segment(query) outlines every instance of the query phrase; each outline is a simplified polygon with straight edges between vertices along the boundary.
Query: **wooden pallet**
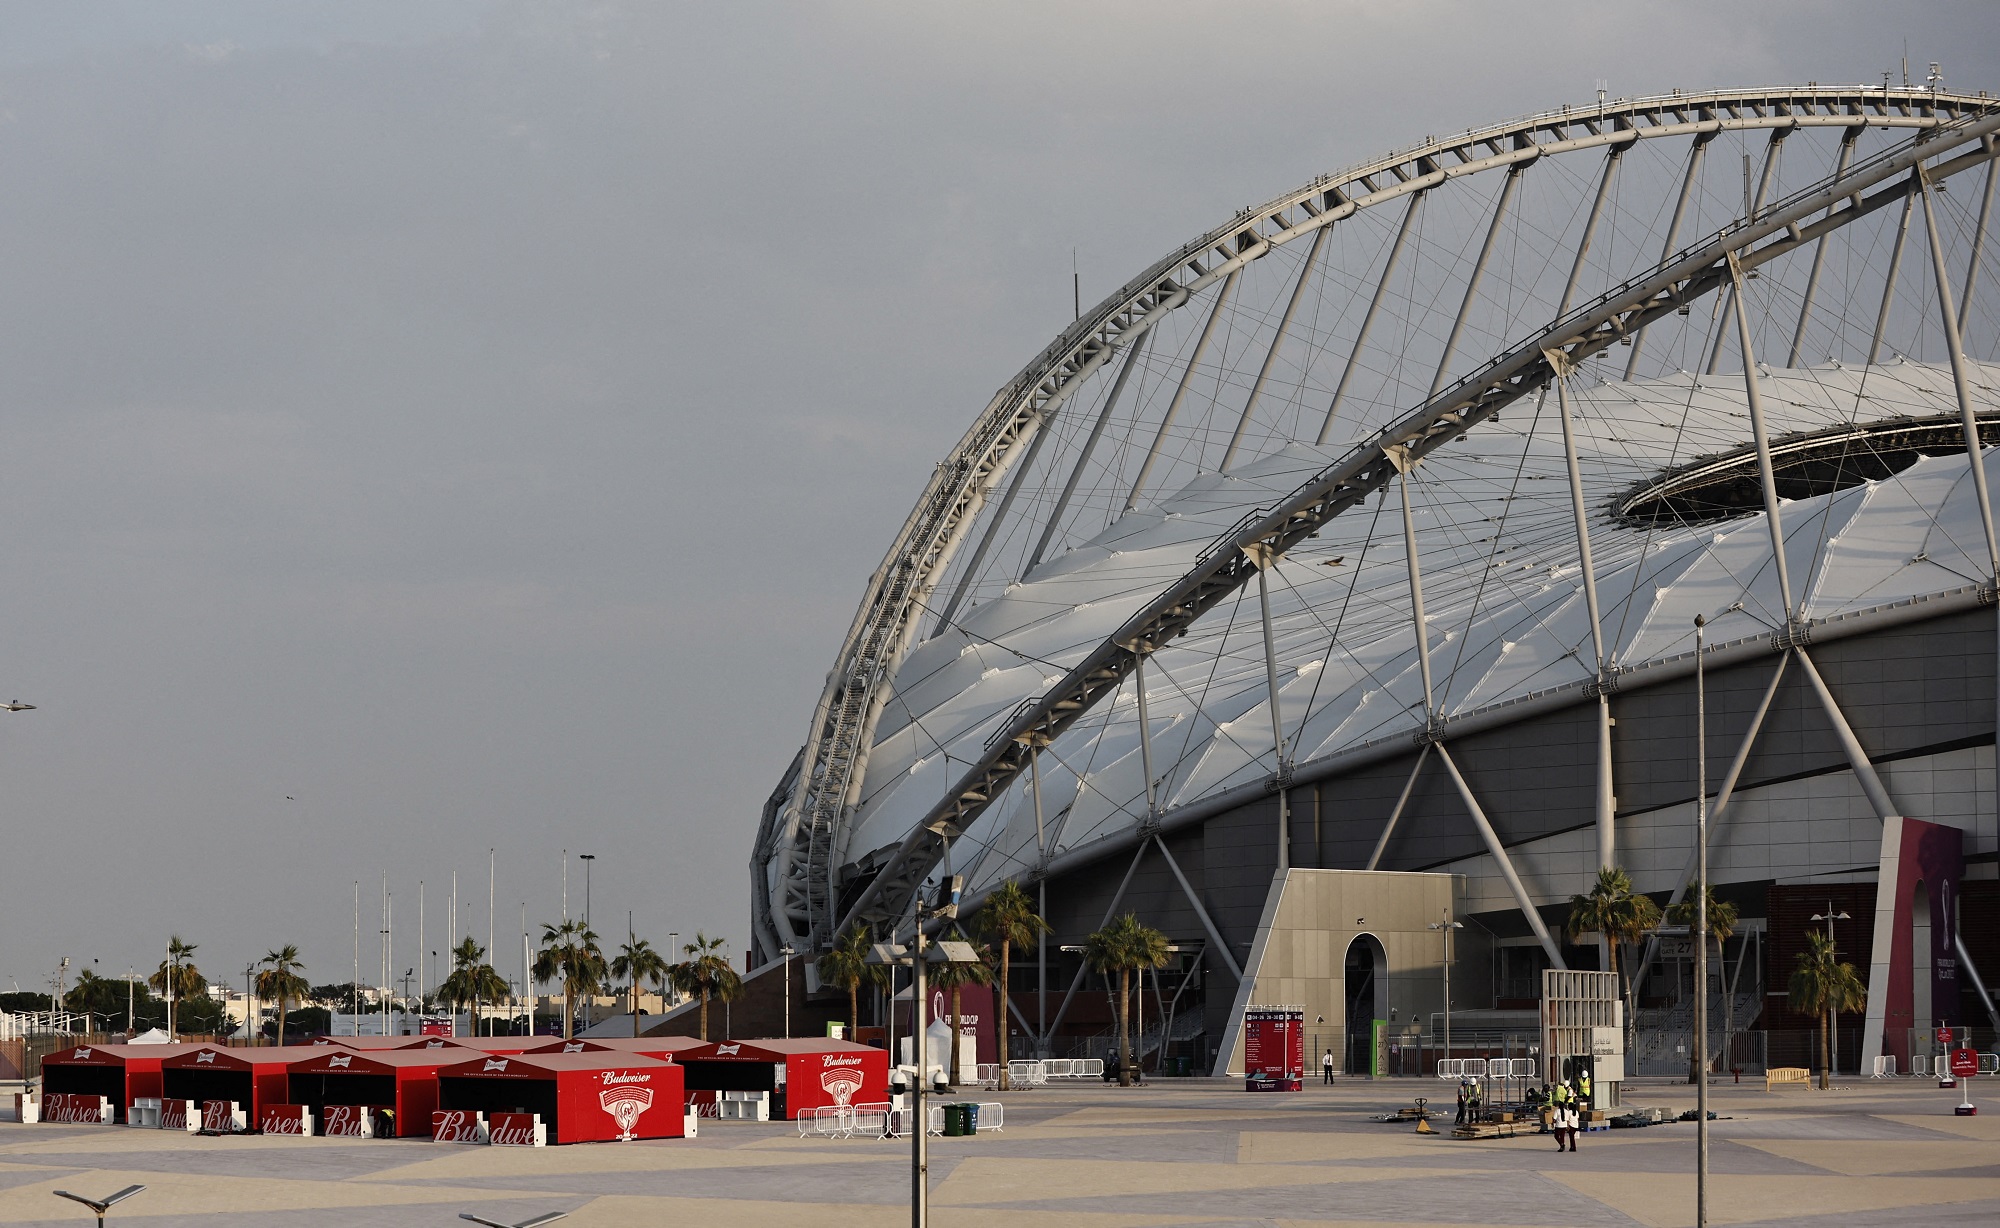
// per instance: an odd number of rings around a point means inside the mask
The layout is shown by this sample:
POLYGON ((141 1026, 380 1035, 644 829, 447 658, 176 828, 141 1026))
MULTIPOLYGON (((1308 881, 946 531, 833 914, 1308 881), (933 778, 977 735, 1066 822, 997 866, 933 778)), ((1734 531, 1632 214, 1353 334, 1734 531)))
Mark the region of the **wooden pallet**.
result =
POLYGON ((1515 1137, 1518 1132, 1518 1124, 1511 1122, 1480 1122, 1455 1127, 1452 1131, 1452 1137, 1467 1139, 1507 1138, 1515 1137))

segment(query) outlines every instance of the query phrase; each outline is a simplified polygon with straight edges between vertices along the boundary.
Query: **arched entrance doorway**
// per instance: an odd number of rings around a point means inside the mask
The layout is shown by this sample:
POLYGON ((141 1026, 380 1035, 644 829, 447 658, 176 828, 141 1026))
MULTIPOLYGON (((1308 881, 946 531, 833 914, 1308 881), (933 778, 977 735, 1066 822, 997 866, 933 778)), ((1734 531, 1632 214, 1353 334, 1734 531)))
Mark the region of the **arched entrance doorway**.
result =
POLYGON ((1387 1018, 1386 954, 1380 942, 1371 935, 1362 934, 1353 939, 1346 952, 1344 966, 1345 1010, 1345 1073, 1368 1074, 1371 1069, 1371 1050, 1374 1020, 1387 1018))

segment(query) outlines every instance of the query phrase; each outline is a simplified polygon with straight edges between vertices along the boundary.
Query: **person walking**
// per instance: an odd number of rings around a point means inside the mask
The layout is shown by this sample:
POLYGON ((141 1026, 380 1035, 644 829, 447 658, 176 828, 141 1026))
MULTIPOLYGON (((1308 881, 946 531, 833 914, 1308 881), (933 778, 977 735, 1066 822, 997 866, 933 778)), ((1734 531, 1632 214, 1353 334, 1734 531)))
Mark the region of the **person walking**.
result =
POLYGON ((1461 1079, 1457 1094, 1457 1109, 1454 1126, 1461 1126, 1466 1125, 1468 1105, 1468 1096, 1466 1083, 1461 1079))
POLYGON ((1321 1064, 1324 1084, 1329 1085, 1334 1084, 1335 1060, 1333 1051, 1329 1048, 1324 1053, 1321 1064))
POLYGON ((1567 1083, 1559 1081, 1551 1090, 1549 1097, 1551 1109, 1551 1131, 1555 1136, 1559 1153, 1573 1148, 1572 1133, 1572 1116, 1573 1094, 1567 1083))

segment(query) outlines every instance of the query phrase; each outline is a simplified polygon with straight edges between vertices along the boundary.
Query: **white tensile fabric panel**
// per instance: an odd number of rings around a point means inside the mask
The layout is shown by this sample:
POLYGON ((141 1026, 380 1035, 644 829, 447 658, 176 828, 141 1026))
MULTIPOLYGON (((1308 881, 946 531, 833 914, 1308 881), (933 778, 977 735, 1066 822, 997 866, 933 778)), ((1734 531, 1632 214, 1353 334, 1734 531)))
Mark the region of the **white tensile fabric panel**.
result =
MULTIPOLYGON (((984 752, 986 741, 1022 701, 1037 695, 1194 564, 1199 553, 1252 509, 1269 507, 1346 451, 1295 444, 1227 474, 1208 474, 1047 561, 909 653, 896 676, 847 846, 848 857, 898 842, 984 752)), ((1523 405, 1432 455, 1409 481, 1425 590, 1437 712, 1456 717, 1592 678, 1596 665, 1552 393, 1542 405, 1523 405)), ((1617 521, 1611 506, 1625 491, 1689 461, 1750 443, 1742 377, 1673 377, 1571 391, 1606 641, 1613 661, 1628 668, 1690 651, 1694 614, 1707 615, 1714 644, 1767 633, 1785 618, 1762 513, 1707 524, 1642 526, 1617 521)), ((1296 548, 1267 577, 1288 755, 1296 764, 1421 729, 1427 717, 1411 619, 1399 491, 1350 510, 1296 548)), ((1991 574, 1964 455, 1932 455, 1887 478, 1782 506, 1792 593, 1805 618, 1824 618, 1963 587, 1991 574)), ((1146 664, 1159 802, 1167 810, 1269 775, 1274 766, 1256 585, 1220 605, 1146 664)), ((1045 833, 1051 855, 1126 830, 1146 812, 1135 697, 1130 682, 1060 737, 1042 760, 1045 833)), ((1901 361, 1879 366, 1766 371, 1760 381, 1772 436, 1895 418, 1957 414, 1949 369, 1901 361)), ((974 886, 1027 872, 1038 856, 1025 776, 992 804, 953 853, 955 865, 977 868, 974 886)), ((2000 409, 2000 369, 1974 364, 1976 409, 2000 409)))

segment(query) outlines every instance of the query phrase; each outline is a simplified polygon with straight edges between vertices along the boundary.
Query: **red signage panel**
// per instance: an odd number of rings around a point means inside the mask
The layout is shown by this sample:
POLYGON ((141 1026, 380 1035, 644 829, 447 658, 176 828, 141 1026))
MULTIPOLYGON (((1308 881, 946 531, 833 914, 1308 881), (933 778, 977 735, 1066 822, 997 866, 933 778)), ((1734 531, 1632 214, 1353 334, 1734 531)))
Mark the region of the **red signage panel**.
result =
POLYGON ((259 1130, 266 1135, 288 1135, 305 1136, 309 1134, 308 1121, 309 1111, 305 1105, 282 1104, 268 1104, 261 1107, 259 1130))
POLYGON ((480 1114, 471 1110, 439 1110, 432 1113, 432 1136, 435 1142, 486 1143, 486 1130, 480 1114))
POLYGON ((1290 1007, 1251 1007, 1246 1009, 1244 1026, 1246 1086, 1252 1090, 1299 1090, 1302 1086, 1304 1067, 1303 1009, 1290 1007))
POLYGON ((161 1129, 186 1130, 191 1129, 191 1119, 198 1121, 193 1100, 168 1098, 162 1100, 160 1123, 161 1129))
POLYGON ((1950 1054, 1950 1070, 1953 1078, 1970 1078, 1978 1075, 1978 1052, 1971 1048, 1954 1049, 1950 1054))
POLYGON ((364 1106, 338 1105, 326 1105, 323 1111, 323 1134, 328 1137, 340 1137, 359 1138, 372 1136, 368 1121, 368 1109, 364 1106))
POLYGON ((235 1115, 237 1108, 236 1102, 216 1100, 203 1102, 201 1113, 201 1127, 204 1132, 219 1133, 232 1133, 236 1130, 235 1115))
POLYGON ((497 1113, 489 1118, 490 1142, 495 1145, 534 1146, 545 1146, 545 1131, 540 1122, 538 1113, 497 1113))
POLYGON ((106 1124, 110 1119, 106 1111, 108 1101, 103 1097, 86 1094, 48 1093, 41 1098, 40 1121, 49 1123, 106 1124))

